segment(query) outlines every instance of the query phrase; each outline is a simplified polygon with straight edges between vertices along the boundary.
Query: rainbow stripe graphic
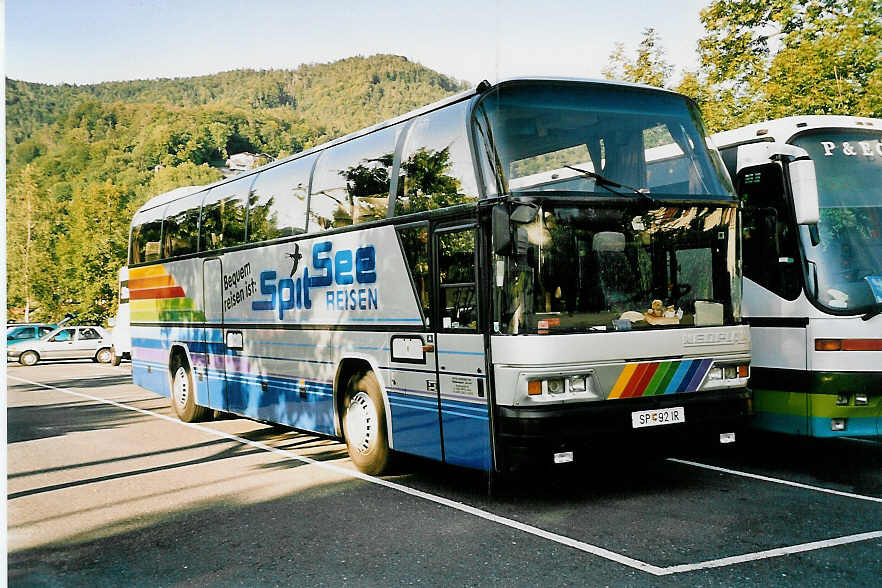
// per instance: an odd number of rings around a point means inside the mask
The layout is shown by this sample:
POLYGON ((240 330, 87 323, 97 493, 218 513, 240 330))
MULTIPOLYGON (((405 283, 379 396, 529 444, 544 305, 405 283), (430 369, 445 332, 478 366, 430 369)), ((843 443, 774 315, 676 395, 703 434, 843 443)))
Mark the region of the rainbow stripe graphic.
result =
POLYGON ((197 307, 193 299, 187 297, 183 288, 175 282, 174 277, 162 265, 131 269, 129 275, 131 322, 205 322, 204 312, 197 307))
POLYGON ((661 362, 630 363, 626 364, 609 394, 608 399, 633 398, 696 391, 713 362, 711 358, 681 361, 661 362))

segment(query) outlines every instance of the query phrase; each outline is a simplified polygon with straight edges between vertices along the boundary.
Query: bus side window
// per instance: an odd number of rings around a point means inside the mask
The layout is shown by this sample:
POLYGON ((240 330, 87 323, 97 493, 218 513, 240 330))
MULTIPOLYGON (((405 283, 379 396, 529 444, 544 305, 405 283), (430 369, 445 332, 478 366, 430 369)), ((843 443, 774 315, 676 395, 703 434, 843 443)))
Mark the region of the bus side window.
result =
POLYGON ((475 279, 475 231, 470 230, 442 233, 438 236, 438 247, 439 301, 438 305, 441 319, 441 328, 459 330, 463 329, 476 330, 478 317, 477 308, 477 293, 475 279))
POLYGON ((463 102, 420 116, 413 124, 408 132, 402 155, 398 196, 396 200, 395 214, 400 215, 445 207, 477 200, 477 184, 467 137, 467 103, 463 102))
POLYGON ((248 193, 255 176, 247 176, 216 187, 208 192, 202 205, 200 220, 200 251, 206 251, 245 244, 248 193))
POLYGON ((793 216, 784 193, 784 181, 782 168, 776 163, 742 169, 736 180, 736 187, 743 204, 742 250, 744 276, 787 300, 796 300, 801 290, 799 261, 793 216))
POLYGON ((310 174, 318 154, 313 154, 270 169, 260 173, 249 194, 248 233, 248 242, 252 243, 300 234, 305 232, 308 189, 310 174))
POLYGON ((158 260, 161 256, 160 241, 162 229, 164 207, 159 207, 135 214, 132 225, 130 264, 135 264, 158 260))
POLYGON ((203 194, 199 193, 170 203, 166 210, 163 235, 163 258, 171 258, 198 252, 198 227, 201 201, 203 194))
POLYGON ((326 150, 317 164, 313 175, 310 205, 308 231, 312 231, 348 226, 387 218, 391 174, 397 137, 403 125, 397 124, 357 138, 326 150))
POLYGON ((426 226, 400 228, 398 232, 404 258, 409 271, 415 293, 422 309, 424 318, 430 318, 429 294, 431 283, 429 278, 428 257, 428 230, 426 226))

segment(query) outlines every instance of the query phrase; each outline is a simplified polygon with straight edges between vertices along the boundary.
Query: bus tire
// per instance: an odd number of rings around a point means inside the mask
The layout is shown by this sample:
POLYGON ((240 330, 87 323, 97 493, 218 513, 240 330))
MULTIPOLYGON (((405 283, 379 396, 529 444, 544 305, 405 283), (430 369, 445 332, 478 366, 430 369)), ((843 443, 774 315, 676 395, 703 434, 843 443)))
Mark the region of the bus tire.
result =
POLYGON ((355 373, 349 380, 343 408, 343 429, 349 455, 358 470, 368 475, 378 475, 386 471, 390 464, 390 457, 383 399, 377 379, 373 371, 355 373))
POLYGON ((39 360, 39 355, 34 351, 26 351, 19 356, 19 363, 25 366, 31 366, 36 364, 39 360))
POLYGON ((195 422, 204 420, 208 412, 206 408, 195 404, 195 390, 191 371, 189 365, 178 355, 173 359, 172 376, 172 384, 171 403, 176 414, 182 422, 195 422))

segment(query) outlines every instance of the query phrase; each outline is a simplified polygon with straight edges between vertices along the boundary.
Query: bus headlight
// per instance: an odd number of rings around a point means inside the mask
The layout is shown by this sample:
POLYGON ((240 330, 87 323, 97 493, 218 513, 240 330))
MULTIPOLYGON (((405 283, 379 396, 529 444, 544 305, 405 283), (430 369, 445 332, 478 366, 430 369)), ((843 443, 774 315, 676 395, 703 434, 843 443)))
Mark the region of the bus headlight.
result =
POLYGON ((527 381, 527 393, 529 397, 537 401, 559 401, 567 399, 584 400, 600 399, 595 382, 591 373, 582 373, 578 374, 557 374, 545 376, 535 376, 527 381))
POLYGON ((587 392, 587 380, 585 376, 580 375, 576 376, 571 376, 568 380, 568 387, 570 391, 576 393, 583 392, 587 392))
POLYGON ((744 362, 742 363, 730 363, 713 365, 708 371, 701 389, 726 388, 745 386, 749 375, 749 363, 744 362))

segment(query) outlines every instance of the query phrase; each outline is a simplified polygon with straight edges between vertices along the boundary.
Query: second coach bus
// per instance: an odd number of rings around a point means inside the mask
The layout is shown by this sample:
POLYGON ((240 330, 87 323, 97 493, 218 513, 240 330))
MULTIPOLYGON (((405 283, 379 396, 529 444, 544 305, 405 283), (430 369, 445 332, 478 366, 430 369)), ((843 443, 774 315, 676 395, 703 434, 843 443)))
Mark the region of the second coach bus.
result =
POLYGON ((158 197, 139 209, 132 222, 129 267, 134 381, 168 397, 183 421, 203 419, 214 409, 344 439, 353 461, 365 473, 382 473, 394 451, 488 471, 508 470, 522 462, 564 463, 616 452, 622 439, 655 445, 660 437, 708 436, 726 443, 749 410, 749 328, 741 325, 738 206, 719 156, 709 145, 697 107, 685 96, 644 86, 563 79, 516 79, 478 87, 381 124, 184 195, 158 197))
POLYGON ((744 317, 751 327, 753 342, 753 370, 750 385, 754 393, 755 426, 771 431, 818 437, 882 437, 882 119, 836 116, 797 116, 754 124, 713 136, 743 200, 744 230, 744 317))

